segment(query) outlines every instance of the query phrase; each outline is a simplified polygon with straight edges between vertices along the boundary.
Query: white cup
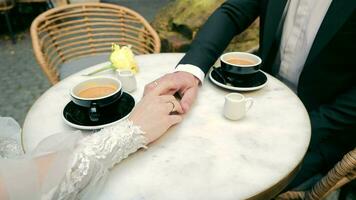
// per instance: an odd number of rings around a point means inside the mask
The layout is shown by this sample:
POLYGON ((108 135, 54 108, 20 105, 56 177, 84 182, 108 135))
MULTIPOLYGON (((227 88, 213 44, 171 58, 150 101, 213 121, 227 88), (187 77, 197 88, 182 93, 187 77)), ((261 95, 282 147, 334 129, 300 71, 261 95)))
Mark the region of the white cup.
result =
POLYGON ((131 70, 120 70, 122 71, 118 71, 118 77, 122 84, 122 87, 124 91, 130 92, 134 91, 137 87, 136 79, 135 76, 131 70))
POLYGON ((230 93, 225 96, 224 110, 223 111, 225 117, 231 120, 238 120, 244 117, 249 109, 252 107, 253 103, 254 102, 252 98, 245 98, 244 95, 243 95, 239 93, 230 93))

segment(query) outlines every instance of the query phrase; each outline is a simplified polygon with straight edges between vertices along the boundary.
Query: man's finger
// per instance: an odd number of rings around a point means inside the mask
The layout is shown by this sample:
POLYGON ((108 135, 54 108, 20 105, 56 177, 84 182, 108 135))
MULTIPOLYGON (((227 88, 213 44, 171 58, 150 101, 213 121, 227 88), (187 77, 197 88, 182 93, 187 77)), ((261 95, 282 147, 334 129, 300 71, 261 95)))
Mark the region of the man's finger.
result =
POLYGON ((145 86, 143 96, 147 95, 149 93, 154 90, 155 87, 150 83, 151 84, 148 84, 145 86))
POLYGON ((190 89, 186 90, 182 97, 181 102, 180 101, 183 110, 184 112, 188 112, 191 106, 195 100, 197 95, 198 89, 197 85, 196 87, 188 88, 190 89))
POLYGON ((161 78, 149 83, 150 84, 145 85, 144 92, 143 96, 144 96, 151 92, 157 87, 159 80, 163 79, 165 77, 163 77, 161 78))
POLYGON ((159 95, 168 94, 173 94, 177 91, 179 90, 179 85, 180 83, 172 79, 169 80, 165 79, 164 81, 160 81, 154 89, 153 88, 152 94, 159 96, 159 95))

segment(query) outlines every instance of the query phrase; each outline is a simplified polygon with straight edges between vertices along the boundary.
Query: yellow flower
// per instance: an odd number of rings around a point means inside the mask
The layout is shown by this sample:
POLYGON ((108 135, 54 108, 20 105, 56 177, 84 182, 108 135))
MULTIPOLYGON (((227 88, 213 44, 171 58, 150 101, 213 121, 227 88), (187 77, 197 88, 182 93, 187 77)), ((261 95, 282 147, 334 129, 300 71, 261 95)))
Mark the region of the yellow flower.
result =
POLYGON ((109 65, 94 71, 86 75, 90 76, 103 71, 111 69, 116 70, 114 69, 123 70, 131 70, 134 74, 138 73, 138 66, 134 58, 134 54, 131 50, 131 45, 127 46, 124 46, 120 48, 120 46, 116 44, 112 44, 112 52, 110 56, 110 58, 111 64, 109 65))
POLYGON ((138 71, 138 67, 136 61, 135 61, 133 52, 131 50, 131 46, 124 46, 120 48, 120 46, 116 44, 113 44, 112 47, 113 52, 112 52, 110 56, 110 60, 112 64, 116 69, 121 70, 130 70, 134 73, 136 74, 138 71))

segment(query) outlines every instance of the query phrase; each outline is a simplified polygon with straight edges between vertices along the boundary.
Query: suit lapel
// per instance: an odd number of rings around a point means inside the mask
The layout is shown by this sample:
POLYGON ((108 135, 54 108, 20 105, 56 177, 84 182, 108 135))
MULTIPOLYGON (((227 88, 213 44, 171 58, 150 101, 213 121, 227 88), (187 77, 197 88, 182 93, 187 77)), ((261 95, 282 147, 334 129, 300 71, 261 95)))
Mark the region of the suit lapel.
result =
POLYGON ((287 0, 271 0, 273 1, 268 1, 267 8, 267 12, 265 17, 265 21, 267 25, 268 26, 264 27, 263 33, 264 43, 263 41, 262 51, 261 49, 263 59, 266 59, 265 58, 270 51, 270 49, 272 45, 275 40, 276 33, 282 24, 281 20, 284 9, 287 2, 287 0))
POLYGON ((355 4, 354 0, 333 0, 329 8, 319 29, 312 46, 306 61, 305 66, 308 66, 320 52, 325 46, 333 37, 345 22, 355 9, 355 4))

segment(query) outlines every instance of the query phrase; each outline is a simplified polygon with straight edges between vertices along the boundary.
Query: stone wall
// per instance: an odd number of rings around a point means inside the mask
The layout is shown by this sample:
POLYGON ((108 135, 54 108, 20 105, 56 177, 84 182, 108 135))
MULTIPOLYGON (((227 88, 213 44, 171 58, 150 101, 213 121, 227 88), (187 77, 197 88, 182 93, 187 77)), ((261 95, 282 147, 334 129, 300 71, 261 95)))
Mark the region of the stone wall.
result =
MULTIPOLYGON (((225 0, 175 0, 159 11, 156 16, 152 24, 155 29, 158 33, 161 39, 162 45, 162 52, 183 52, 187 51, 192 40, 199 29, 205 22, 214 10, 218 8, 225 0)), ((246 51, 255 47, 258 45, 259 31, 259 24, 257 19, 246 31, 235 37, 225 51, 246 51)))

